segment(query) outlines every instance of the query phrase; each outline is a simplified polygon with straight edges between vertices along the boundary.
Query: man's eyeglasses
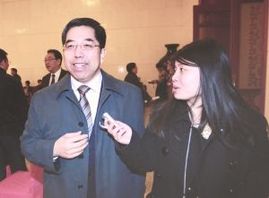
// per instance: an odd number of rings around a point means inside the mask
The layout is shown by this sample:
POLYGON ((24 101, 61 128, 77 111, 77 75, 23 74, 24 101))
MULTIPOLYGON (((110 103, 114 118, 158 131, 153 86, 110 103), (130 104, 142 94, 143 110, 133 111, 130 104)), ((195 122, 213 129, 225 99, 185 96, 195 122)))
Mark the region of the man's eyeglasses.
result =
POLYGON ((64 50, 68 51, 72 51, 76 50, 79 47, 81 50, 86 51, 90 51, 97 47, 100 47, 100 45, 87 43, 76 44, 76 43, 69 42, 69 43, 64 44, 64 50))
POLYGON ((50 58, 48 59, 44 59, 44 62, 49 62, 54 60, 58 60, 55 58, 50 58))

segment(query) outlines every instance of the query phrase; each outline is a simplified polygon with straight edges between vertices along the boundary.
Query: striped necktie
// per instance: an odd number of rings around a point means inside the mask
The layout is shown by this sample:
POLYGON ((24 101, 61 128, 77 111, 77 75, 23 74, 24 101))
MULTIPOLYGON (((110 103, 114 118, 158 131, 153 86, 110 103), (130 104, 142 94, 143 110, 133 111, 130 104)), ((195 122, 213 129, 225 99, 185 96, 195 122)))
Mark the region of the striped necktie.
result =
POLYGON ((79 94, 80 92, 80 98, 79 102, 83 112, 86 118, 88 126, 89 138, 92 132, 93 122, 92 123, 91 110, 90 105, 86 97, 86 93, 91 89, 89 87, 85 85, 81 85, 78 89, 79 94))

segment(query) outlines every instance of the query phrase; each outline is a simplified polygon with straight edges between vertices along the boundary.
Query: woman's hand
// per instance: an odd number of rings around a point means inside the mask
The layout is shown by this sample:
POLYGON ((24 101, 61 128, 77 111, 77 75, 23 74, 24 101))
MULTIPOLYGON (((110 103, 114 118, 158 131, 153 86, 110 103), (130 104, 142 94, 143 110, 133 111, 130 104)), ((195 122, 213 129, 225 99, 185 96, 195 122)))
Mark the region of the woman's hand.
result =
POLYGON ((109 118, 104 118, 104 124, 103 126, 107 131, 110 135, 112 135, 115 140, 120 143, 126 145, 130 143, 132 135, 132 129, 126 124, 122 122, 114 120, 108 119, 109 118))

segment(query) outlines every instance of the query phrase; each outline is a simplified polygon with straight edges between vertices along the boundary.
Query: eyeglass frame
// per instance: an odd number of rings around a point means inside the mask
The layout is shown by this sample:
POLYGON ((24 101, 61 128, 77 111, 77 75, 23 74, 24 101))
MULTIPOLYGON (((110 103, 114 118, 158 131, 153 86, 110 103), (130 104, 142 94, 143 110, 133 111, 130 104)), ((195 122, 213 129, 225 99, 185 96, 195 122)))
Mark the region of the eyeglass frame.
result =
POLYGON ((44 62, 49 62, 55 60, 59 60, 55 58, 51 58, 49 59, 44 59, 44 62))
POLYGON ((93 44, 83 43, 77 44, 79 43, 75 44, 71 44, 70 43, 72 43, 72 41, 68 41, 70 42, 66 42, 63 46, 63 49, 66 51, 75 51, 78 47, 79 45, 80 50, 85 51, 90 51, 97 47, 101 47, 100 46, 99 44, 93 44), (69 45, 69 49, 67 46, 68 44, 72 45, 70 47, 69 45))

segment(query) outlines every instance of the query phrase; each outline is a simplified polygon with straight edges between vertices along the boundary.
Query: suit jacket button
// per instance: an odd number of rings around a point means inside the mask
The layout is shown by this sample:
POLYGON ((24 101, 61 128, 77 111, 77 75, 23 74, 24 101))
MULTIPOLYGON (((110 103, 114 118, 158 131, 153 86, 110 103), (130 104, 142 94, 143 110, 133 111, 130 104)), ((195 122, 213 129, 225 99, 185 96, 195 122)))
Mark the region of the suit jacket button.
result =
POLYGON ((78 125, 79 127, 83 127, 84 125, 84 123, 83 122, 79 122, 78 125))
POLYGON ((238 166, 238 162, 236 161, 230 161, 229 164, 229 168, 232 169, 236 168, 238 166))
POLYGON ((77 186, 79 190, 80 189, 83 188, 83 185, 81 184, 77 186))
POLYGON ((167 155, 169 151, 170 150, 166 147, 163 147, 162 149, 162 153, 163 155, 167 155))
POLYGON ((155 176, 157 177, 161 177, 161 174, 159 172, 155 172, 155 176))

